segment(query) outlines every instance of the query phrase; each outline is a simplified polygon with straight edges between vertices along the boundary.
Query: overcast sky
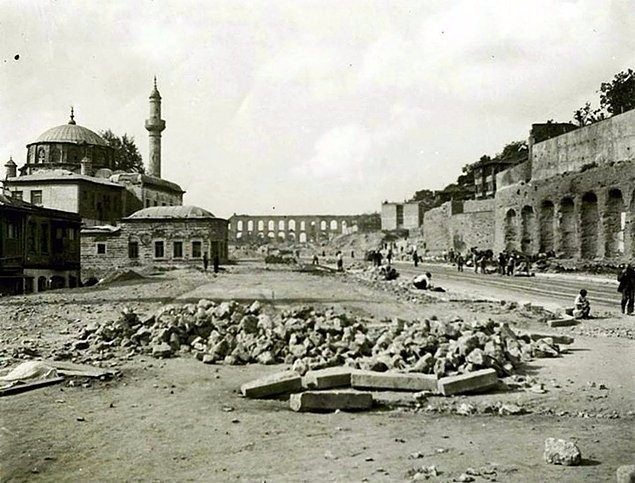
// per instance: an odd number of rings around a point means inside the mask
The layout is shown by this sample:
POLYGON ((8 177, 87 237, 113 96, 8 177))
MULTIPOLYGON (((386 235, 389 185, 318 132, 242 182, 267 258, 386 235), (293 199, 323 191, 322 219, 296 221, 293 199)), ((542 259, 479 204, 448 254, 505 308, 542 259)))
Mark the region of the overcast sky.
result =
POLYGON ((187 192, 183 202, 203 207, 222 217, 237 213, 264 214, 349 214, 378 211, 382 200, 403 200, 422 188, 439 189, 456 179, 462 166, 486 154, 497 154, 507 142, 526 138, 532 122, 569 121, 574 110, 588 100, 598 104, 598 85, 635 63, 635 1, 372 1, 217 1, 213 2, 161 1, 0 1, 0 164, 12 156, 19 166, 25 162, 26 145, 48 128, 68 122, 69 105, 74 105, 77 123, 96 131, 108 128, 133 135, 146 162, 149 147, 144 127, 153 75, 157 74, 167 128, 163 134, 163 177, 179 183, 187 192))

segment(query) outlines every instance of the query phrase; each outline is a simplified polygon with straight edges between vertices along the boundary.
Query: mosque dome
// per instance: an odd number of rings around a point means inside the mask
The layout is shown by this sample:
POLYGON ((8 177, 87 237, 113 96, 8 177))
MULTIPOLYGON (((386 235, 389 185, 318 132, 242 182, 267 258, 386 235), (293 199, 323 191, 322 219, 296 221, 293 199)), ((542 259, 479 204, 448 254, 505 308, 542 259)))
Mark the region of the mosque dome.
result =
POLYGON ((175 219, 184 218, 188 219, 207 218, 215 218, 215 216, 210 212, 202 208, 190 205, 186 205, 182 206, 161 206, 144 208, 130 215, 127 219, 175 219))
POLYGON ((109 147, 108 143, 100 136, 96 133, 85 127, 76 124, 74 117, 74 112, 72 108, 69 123, 50 128, 43 133, 31 144, 50 143, 68 143, 82 145, 92 145, 109 147))
POLYGON ((47 143, 69 143, 81 145, 85 144, 89 145, 108 146, 108 144, 101 136, 87 128, 76 124, 64 124, 47 130, 38 137, 32 144, 47 143))
POLYGON ((24 169, 29 174, 35 170, 44 169, 66 169, 79 172, 81 168, 81 160, 85 158, 90 159, 92 168, 96 169, 113 167, 114 159, 114 151, 105 139, 93 131, 76 123, 74 117, 74 112, 71 108, 70 119, 68 123, 51 128, 44 132, 34 141, 27 145, 27 165, 24 169))

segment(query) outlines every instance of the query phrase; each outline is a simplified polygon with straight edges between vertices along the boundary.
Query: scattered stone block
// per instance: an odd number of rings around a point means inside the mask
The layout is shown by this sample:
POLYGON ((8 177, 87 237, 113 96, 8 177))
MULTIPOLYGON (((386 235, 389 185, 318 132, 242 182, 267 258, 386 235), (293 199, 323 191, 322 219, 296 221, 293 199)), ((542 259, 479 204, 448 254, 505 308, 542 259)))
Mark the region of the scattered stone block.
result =
POLYGON ((556 465, 574 466, 580 464, 582 459, 581 453, 578 447, 573 442, 552 438, 547 438, 545 442, 544 460, 548 463, 556 465))
POLYGON ((406 373, 362 371, 356 371, 351 376, 351 387, 358 389, 389 390, 394 391, 411 391, 416 392, 428 390, 437 390, 437 384, 438 380, 436 375, 423 374, 417 373, 406 373))
POLYGON ((354 370, 352 368, 342 367, 334 367, 318 370, 310 371, 306 373, 303 379, 303 386, 310 389, 317 389, 321 390, 342 387, 350 387, 351 383, 351 375, 354 370))
POLYGON ((576 319, 572 318, 559 318, 561 319, 556 319, 548 320, 547 323, 550 327, 562 327, 578 325, 576 319))
POLYGON ((617 483, 635 483, 635 465, 625 465, 621 466, 617 469, 616 477, 617 479, 617 483))
POLYGON ((245 397, 252 398, 264 398, 302 391, 302 377, 293 371, 285 371, 248 382, 241 386, 241 392, 245 397))
POLYGON ((547 338, 551 338, 555 344, 560 344, 567 345, 572 344, 575 340, 573 337, 565 335, 550 334, 546 334, 530 333, 529 336, 534 341, 547 338))
POLYGON ((497 385, 498 381, 497 373, 494 369, 488 368, 460 375, 442 378, 438 380, 438 390, 445 396, 470 392, 484 391, 497 385))
POLYGON ((290 398, 290 407, 293 411, 300 412, 326 412, 338 410, 366 410, 372 408, 373 402, 372 394, 366 392, 340 391, 308 391, 302 393, 292 394, 290 398))
POLYGON ((152 347, 152 356, 159 358, 163 358, 170 357, 172 353, 172 347, 167 343, 164 342, 157 344, 152 347))

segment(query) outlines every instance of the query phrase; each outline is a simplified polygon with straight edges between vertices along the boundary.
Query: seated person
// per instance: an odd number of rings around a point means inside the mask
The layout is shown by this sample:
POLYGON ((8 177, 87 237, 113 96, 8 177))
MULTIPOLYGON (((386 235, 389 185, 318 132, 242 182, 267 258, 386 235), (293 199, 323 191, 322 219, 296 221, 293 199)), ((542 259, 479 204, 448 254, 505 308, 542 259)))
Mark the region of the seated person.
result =
POLYGON ((431 277, 431 273, 430 272, 426 272, 425 274, 417 276, 413 279, 413 283, 416 288, 419 289, 425 290, 426 289, 432 289, 431 277))
POLYGON ((574 318, 579 319, 585 319, 590 318, 590 302, 586 297, 588 292, 585 289, 581 289, 574 302, 573 312, 572 314, 574 318))

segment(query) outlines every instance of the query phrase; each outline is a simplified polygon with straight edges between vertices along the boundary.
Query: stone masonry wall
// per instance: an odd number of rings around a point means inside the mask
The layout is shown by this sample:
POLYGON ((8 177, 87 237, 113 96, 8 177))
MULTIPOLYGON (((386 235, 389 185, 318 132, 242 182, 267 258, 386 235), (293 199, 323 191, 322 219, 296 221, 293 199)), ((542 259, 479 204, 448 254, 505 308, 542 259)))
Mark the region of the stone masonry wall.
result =
POLYGON ((495 250, 514 249, 533 254, 552 250, 567 258, 618 258, 628 259, 635 256, 635 161, 625 161, 620 163, 606 164, 577 173, 567 173, 547 180, 534 178, 531 182, 508 186, 498 190, 495 200, 495 250))
POLYGON ((585 166, 595 164, 600 166, 616 162, 635 159, 635 109, 596 123, 533 145, 532 152, 532 177, 534 181, 547 179, 561 174, 579 171, 585 166))
POLYGON ((120 229, 117 233, 82 233, 81 247, 82 265, 82 277, 95 276, 99 277, 109 270, 145 266, 194 265, 202 266, 202 253, 208 252, 210 267, 215 254, 219 255, 221 263, 227 262, 227 221, 223 219, 205 220, 189 220, 169 221, 171 222, 151 220, 122 222, 120 229), (154 241, 164 241, 164 258, 154 258, 154 241), (130 259, 128 250, 129 242, 138 242, 138 258, 130 259), (173 258, 174 242, 181 241, 183 245, 183 257, 173 258), (192 245, 194 241, 201 241, 201 257, 193 257, 192 245), (97 254, 97 243, 106 243, 106 254, 97 254))
POLYGON ((463 202, 461 209, 455 209, 453 214, 452 202, 447 202, 437 208, 427 211, 424 215, 424 240, 427 252, 433 256, 452 249, 464 253, 473 247, 483 250, 492 248, 494 244, 494 199, 470 200, 463 202))
POLYGON ((420 202, 413 202, 411 203, 404 203, 403 208, 403 228, 408 229, 415 229, 419 227, 422 223, 422 210, 420 202))

